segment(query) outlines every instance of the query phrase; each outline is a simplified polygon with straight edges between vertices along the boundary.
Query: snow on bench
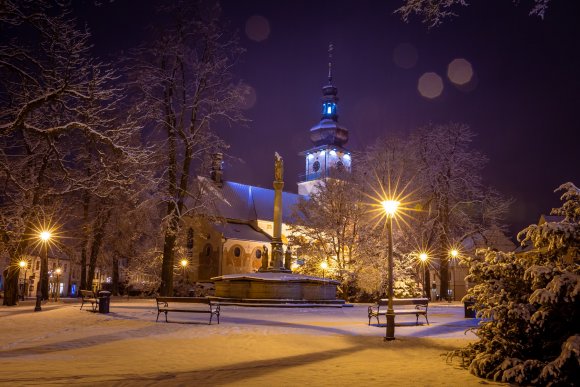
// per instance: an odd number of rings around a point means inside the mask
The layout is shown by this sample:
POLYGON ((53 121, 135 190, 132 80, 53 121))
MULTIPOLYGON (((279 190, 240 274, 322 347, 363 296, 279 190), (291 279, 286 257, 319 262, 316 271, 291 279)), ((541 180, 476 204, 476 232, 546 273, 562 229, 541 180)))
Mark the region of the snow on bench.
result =
MULTIPOLYGON (((401 299, 393 298, 393 307, 395 315, 406 315, 404 314, 416 315, 416 323, 418 326, 418 321, 419 315, 424 315, 428 326, 429 324, 427 315, 429 298, 405 298, 401 299), (414 306, 413 308, 409 308, 408 306, 414 306), (397 308, 402 307, 404 308, 397 308)), ((368 317, 369 321, 368 324, 370 325, 371 318, 375 317, 377 320, 377 324, 379 324, 379 316, 383 315, 386 316, 388 305, 388 299, 381 299, 374 305, 368 307, 368 317)))
POLYGON ((195 313, 209 313, 210 315, 209 325, 211 325, 212 319, 214 315, 217 317, 217 321, 219 325, 220 311, 220 304, 205 297, 156 297, 157 306, 158 312, 156 321, 157 323, 160 313, 164 313, 166 322, 168 322, 167 316, 168 312, 195 313), (205 308, 193 307, 173 306, 176 304, 186 304, 190 305, 195 304, 201 304, 208 305, 208 309, 205 308))

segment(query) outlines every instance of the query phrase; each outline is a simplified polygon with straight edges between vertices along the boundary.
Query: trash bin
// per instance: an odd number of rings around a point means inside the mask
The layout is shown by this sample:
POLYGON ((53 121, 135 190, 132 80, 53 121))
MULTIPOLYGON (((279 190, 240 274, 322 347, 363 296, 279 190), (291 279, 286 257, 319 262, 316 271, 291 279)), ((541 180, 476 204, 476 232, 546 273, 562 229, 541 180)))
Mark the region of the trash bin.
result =
POLYGON ((464 318, 475 318, 476 316, 476 312, 474 308, 473 307, 475 304, 476 303, 472 300, 466 300, 468 301, 464 301, 464 318))
POLYGON ((104 314, 109 313, 110 300, 111 292, 107 291, 100 291, 98 294, 99 305, 98 312, 104 314))

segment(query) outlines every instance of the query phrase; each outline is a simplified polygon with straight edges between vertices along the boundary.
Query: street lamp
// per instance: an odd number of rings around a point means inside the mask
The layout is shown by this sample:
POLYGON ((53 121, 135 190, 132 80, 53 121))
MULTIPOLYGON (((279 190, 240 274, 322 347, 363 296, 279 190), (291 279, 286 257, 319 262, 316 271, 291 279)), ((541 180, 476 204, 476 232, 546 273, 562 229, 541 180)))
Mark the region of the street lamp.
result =
POLYGON ((323 276, 323 280, 325 277, 325 270, 329 269, 328 268, 328 263, 326 261, 322 261, 324 262, 321 262, 320 267, 322 270, 323 276))
POLYGON ((395 316, 393 306, 393 245, 392 224, 392 220, 396 212, 400 202, 393 200, 386 200, 381 202, 387 217, 388 247, 388 303, 386 315, 386 321, 387 321, 385 341, 391 341, 395 339, 395 329, 394 325, 395 321, 395 316))
POLYGON ((48 256, 47 258, 48 252, 48 244, 51 238, 51 232, 46 230, 39 233, 39 238, 43 246, 43 255, 41 263, 41 267, 38 285, 36 295, 36 303, 34 311, 42 311, 41 303, 43 296, 43 291, 46 286, 46 294, 48 297, 48 256))
POLYGON ((56 279, 55 294, 55 301, 58 302, 59 295, 60 291, 60 279, 61 269, 59 268, 58 267, 55 271, 56 275, 56 279))
POLYGON ((23 260, 21 260, 20 262, 19 260, 19 265, 20 269, 24 269, 25 270, 24 275, 24 283, 22 296, 22 300, 25 300, 27 293, 27 271, 28 265, 27 261, 23 260))
POLYGON ((427 297, 426 290, 427 283, 426 280, 426 268, 427 262, 429 258, 428 254, 424 252, 423 252, 419 254, 419 258, 421 262, 421 264, 423 268, 423 282, 422 286, 423 290, 423 297, 425 298, 427 297))
POLYGON ((186 268, 189 262, 185 259, 182 259, 180 262, 180 264, 182 268, 182 277, 185 283, 185 274, 186 268))
POLYGON ((456 263, 456 259, 457 259, 459 255, 459 251, 456 249, 454 248, 449 251, 449 254, 454 261, 452 263, 453 267, 452 265, 453 271, 452 269, 453 277, 453 299, 455 299, 456 292, 455 294, 456 286, 455 269, 456 263))

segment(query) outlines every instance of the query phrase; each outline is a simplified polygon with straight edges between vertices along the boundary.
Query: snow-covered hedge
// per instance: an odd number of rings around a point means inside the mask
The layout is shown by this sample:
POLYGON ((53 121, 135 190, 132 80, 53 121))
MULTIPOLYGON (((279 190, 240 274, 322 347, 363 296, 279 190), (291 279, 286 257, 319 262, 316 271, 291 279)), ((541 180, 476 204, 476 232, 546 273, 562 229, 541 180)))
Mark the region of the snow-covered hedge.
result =
POLYGON ((552 210, 552 215, 559 215, 562 219, 557 222, 547 222, 540 225, 532 225, 519 233, 518 239, 529 248, 518 254, 487 250, 478 252, 475 258, 467 258, 471 267, 468 282, 477 284, 468 293, 465 299, 474 299, 478 317, 483 319, 477 333, 480 340, 466 348, 464 352, 469 358, 469 371, 481 377, 512 383, 556 386, 561 385, 571 386, 579 384, 580 365, 580 189, 570 182, 556 189, 565 191, 561 198, 564 203, 560 208, 552 210))

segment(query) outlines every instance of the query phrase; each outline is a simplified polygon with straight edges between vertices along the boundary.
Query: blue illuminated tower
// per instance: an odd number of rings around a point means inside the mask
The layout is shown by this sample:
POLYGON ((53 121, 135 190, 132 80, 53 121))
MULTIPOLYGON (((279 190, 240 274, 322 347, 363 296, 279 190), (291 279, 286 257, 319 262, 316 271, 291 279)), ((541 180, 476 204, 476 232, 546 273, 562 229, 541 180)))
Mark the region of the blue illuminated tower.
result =
POLYGON ((350 171, 351 167, 351 154, 344 146, 348 140, 348 130, 338 124, 338 90, 332 83, 332 55, 333 47, 330 43, 329 50, 329 61, 328 84, 322 87, 323 96, 322 101, 322 117, 319 123, 310 129, 310 138, 313 143, 313 147, 301 153, 305 158, 305 174, 303 180, 298 183, 298 193, 304 195, 309 195, 321 181, 332 176, 335 171, 345 170, 350 171))

